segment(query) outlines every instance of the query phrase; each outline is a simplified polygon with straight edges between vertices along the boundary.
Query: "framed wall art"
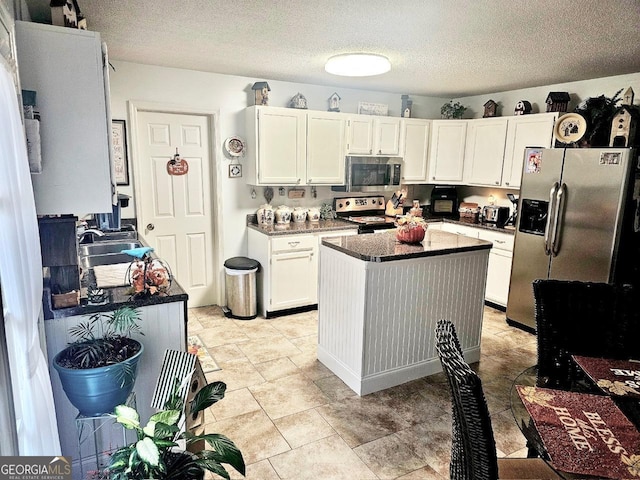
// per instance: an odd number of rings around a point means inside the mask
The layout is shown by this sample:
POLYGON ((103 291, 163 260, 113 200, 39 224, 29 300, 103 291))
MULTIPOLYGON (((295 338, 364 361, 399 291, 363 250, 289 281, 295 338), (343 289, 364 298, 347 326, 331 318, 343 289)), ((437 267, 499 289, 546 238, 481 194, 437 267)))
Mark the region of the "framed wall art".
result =
POLYGON ((114 160, 114 165, 115 177, 117 185, 130 185, 127 153, 126 128, 125 120, 112 120, 112 144, 114 160))

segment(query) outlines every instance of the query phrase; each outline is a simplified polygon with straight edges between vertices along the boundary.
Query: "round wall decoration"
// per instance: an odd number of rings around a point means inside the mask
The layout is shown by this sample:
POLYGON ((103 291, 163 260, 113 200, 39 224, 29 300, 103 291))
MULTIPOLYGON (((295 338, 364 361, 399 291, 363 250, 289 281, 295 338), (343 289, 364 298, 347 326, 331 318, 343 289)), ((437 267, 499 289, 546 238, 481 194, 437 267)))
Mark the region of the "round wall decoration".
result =
POLYGON ((245 147, 245 143, 243 139, 237 136, 231 136, 225 140, 224 145, 225 151, 232 157, 238 157, 244 155, 245 147))
POLYGON ((577 113, 568 113, 561 116, 556 122, 554 130, 557 139, 561 142, 567 144, 579 141, 584 135, 586 131, 586 119, 577 113))

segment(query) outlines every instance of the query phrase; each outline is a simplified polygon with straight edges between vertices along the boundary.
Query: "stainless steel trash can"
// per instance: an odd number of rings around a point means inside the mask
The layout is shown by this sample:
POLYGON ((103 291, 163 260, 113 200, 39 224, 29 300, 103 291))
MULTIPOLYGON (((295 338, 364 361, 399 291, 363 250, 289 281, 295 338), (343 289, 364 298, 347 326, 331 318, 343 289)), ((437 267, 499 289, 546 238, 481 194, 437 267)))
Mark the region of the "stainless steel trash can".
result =
POLYGON ((226 260, 224 264, 225 272, 226 307, 224 310, 225 316, 245 320, 256 318, 257 314, 256 273, 259 267, 259 262, 255 260, 245 257, 234 257, 226 260))

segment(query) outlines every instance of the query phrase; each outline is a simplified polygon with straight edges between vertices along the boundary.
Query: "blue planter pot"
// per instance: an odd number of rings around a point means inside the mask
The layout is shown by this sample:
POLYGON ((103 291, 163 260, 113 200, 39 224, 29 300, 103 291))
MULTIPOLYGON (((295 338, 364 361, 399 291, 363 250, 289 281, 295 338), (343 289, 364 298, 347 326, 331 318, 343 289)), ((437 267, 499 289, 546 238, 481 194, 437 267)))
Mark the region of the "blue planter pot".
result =
POLYGON ((78 409, 81 415, 88 416, 95 416, 107 413, 113 413, 115 406, 125 403, 134 386, 137 373, 137 365, 145 347, 140 343, 140 351, 130 358, 120 363, 103 367, 88 369, 74 369, 62 367, 58 363, 58 359, 64 354, 65 350, 58 353, 53 360, 53 365, 59 374, 63 389, 72 405, 78 409))

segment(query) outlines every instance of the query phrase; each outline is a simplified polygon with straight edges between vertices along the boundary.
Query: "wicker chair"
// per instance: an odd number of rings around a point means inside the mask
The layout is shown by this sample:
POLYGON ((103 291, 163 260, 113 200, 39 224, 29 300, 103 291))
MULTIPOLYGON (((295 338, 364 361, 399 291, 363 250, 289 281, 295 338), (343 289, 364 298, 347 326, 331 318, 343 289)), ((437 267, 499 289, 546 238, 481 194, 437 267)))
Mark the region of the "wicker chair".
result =
POLYGON ((640 333, 640 313, 636 297, 638 293, 632 286, 601 283, 553 280, 537 280, 533 282, 538 351, 538 385, 554 388, 569 388, 576 377, 576 368, 571 359, 571 354, 618 359, 627 359, 638 355, 637 340, 640 333))
POLYGON ((537 458, 517 459, 497 459, 496 450, 490 416, 479 377, 464 360, 458 339, 453 324, 446 320, 439 320, 436 329, 436 348, 449 385, 452 398, 452 447, 450 467, 450 479, 457 480, 534 479, 554 479, 561 478, 542 460, 537 458))

